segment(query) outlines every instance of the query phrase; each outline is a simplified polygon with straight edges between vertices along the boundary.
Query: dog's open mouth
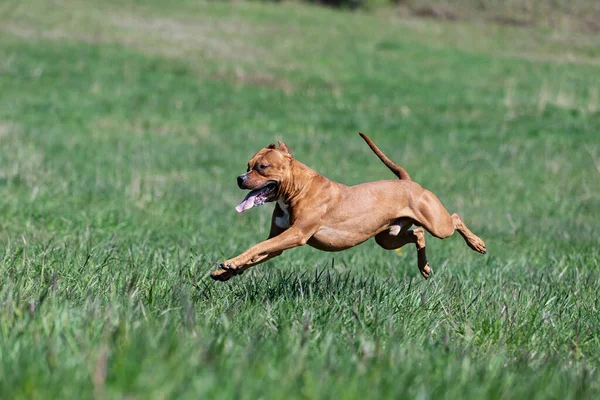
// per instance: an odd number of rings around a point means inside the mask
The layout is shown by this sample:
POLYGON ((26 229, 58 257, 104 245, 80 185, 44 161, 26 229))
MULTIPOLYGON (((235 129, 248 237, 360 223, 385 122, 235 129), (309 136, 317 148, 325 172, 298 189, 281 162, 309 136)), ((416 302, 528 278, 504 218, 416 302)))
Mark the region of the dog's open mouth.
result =
POLYGON ((259 189, 253 190, 247 195, 237 207, 236 205, 236 210, 239 214, 253 207, 259 206, 269 201, 273 200, 273 197, 276 192, 277 186, 276 182, 271 181, 266 185, 259 189))

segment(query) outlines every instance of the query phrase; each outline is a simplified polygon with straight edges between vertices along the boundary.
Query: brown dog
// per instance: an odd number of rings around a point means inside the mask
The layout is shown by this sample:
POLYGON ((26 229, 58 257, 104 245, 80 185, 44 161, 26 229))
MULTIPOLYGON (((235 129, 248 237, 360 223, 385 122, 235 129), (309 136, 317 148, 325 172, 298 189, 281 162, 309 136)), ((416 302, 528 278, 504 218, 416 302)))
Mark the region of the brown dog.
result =
POLYGON ((211 274, 212 279, 225 281, 253 266, 279 255, 285 250, 306 244, 324 251, 341 251, 357 245, 373 237, 383 249, 396 249, 413 242, 417 248, 419 270, 426 279, 432 273, 425 254, 425 230, 435 237, 442 239, 449 237, 457 230, 472 249, 485 255, 486 249, 484 242, 469 230, 457 214, 450 215, 435 195, 411 180, 407 172, 387 158, 366 135, 359 133, 381 160, 400 179, 378 181, 349 186, 331 181, 293 158, 289 148, 281 141, 278 148, 272 144, 256 153, 249 162, 247 172, 237 178, 239 188, 252 190, 236 208, 239 213, 268 202, 277 201, 272 217, 269 238, 234 258, 220 264, 221 268, 211 274), (419 228, 409 230, 413 224, 419 228))

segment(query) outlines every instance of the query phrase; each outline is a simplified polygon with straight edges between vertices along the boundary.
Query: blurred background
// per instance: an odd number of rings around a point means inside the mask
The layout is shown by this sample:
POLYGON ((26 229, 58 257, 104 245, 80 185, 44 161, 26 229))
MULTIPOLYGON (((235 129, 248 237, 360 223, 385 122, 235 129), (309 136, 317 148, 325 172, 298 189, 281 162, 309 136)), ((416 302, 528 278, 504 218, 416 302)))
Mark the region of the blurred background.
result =
POLYGON ((598 393, 598 309, 600 210, 600 8, 597 0, 518 1, 514 0, 163 1, 159 0, 5 0, 0 3, 0 327, 0 397, 151 397, 196 396, 305 397, 470 397, 591 398, 598 393), (490 254, 478 257, 457 236, 443 241, 428 238, 428 254, 437 278, 424 283, 417 272, 415 248, 406 247, 401 254, 383 251, 371 241, 341 254, 322 253, 310 248, 295 249, 222 286, 206 278, 217 262, 233 257, 267 236, 272 205, 238 215, 234 208, 244 196, 234 181, 255 151, 281 139, 297 158, 331 179, 348 184, 393 177, 358 136, 358 130, 367 133, 388 156, 439 197, 450 212, 458 212, 473 232, 485 240, 490 254))

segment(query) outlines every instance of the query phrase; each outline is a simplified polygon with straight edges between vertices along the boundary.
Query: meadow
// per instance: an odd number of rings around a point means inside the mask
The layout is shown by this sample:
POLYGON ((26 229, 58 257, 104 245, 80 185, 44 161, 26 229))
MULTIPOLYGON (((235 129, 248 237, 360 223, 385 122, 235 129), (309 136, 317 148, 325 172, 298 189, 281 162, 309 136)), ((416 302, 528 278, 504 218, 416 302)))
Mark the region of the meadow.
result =
POLYGON ((294 3, 159 1, 8 0, 0 3, 0 399, 227 398, 593 399, 600 394, 600 37, 591 33, 535 27, 522 28, 474 22, 457 23, 402 17, 390 12, 347 12, 294 3), (485 240, 489 254, 482 256, 470 250, 458 235, 442 241, 428 236, 428 257, 435 275, 426 282, 417 271, 415 247, 406 246, 401 253, 380 249, 372 240, 342 253, 325 253, 306 247, 294 249, 223 284, 208 277, 218 262, 236 255, 267 236, 272 204, 238 215, 234 208, 244 195, 234 180, 257 149, 283 139, 296 158, 333 180, 349 184, 394 177, 358 136, 358 130, 367 133, 388 156, 439 197, 450 212, 458 212, 473 232, 485 240))

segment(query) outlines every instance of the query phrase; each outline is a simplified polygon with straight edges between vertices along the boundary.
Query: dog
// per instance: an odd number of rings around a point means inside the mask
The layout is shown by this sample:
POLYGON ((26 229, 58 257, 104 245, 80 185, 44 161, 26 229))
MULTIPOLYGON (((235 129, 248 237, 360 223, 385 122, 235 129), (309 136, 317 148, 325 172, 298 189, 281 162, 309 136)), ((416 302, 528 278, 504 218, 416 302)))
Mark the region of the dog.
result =
POLYGON ((210 274, 212 278, 219 281, 226 281, 253 266, 262 263, 279 255, 285 250, 307 244, 322 251, 341 251, 355 246, 373 237, 378 245, 386 249, 397 249, 409 243, 416 244, 419 272, 427 280, 432 272, 426 256, 425 230, 438 239, 445 239, 457 230, 470 248, 482 254, 486 254, 486 247, 483 241, 469 230, 458 214, 450 215, 436 196, 412 180, 405 169, 393 163, 366 135, 359 133, 376 155, 399 179, 370 182, 349 186, 329 180, 312 169, 293 158, 290 148, 280 141, 260 150, 248 161, 247 172, 237 177, 237 183, 240 189, 251 190, 235 209, 240 213, 269 202, 276 202, 268 239, 253 246, 241 254, 220 264, 220 268, 210 274))

